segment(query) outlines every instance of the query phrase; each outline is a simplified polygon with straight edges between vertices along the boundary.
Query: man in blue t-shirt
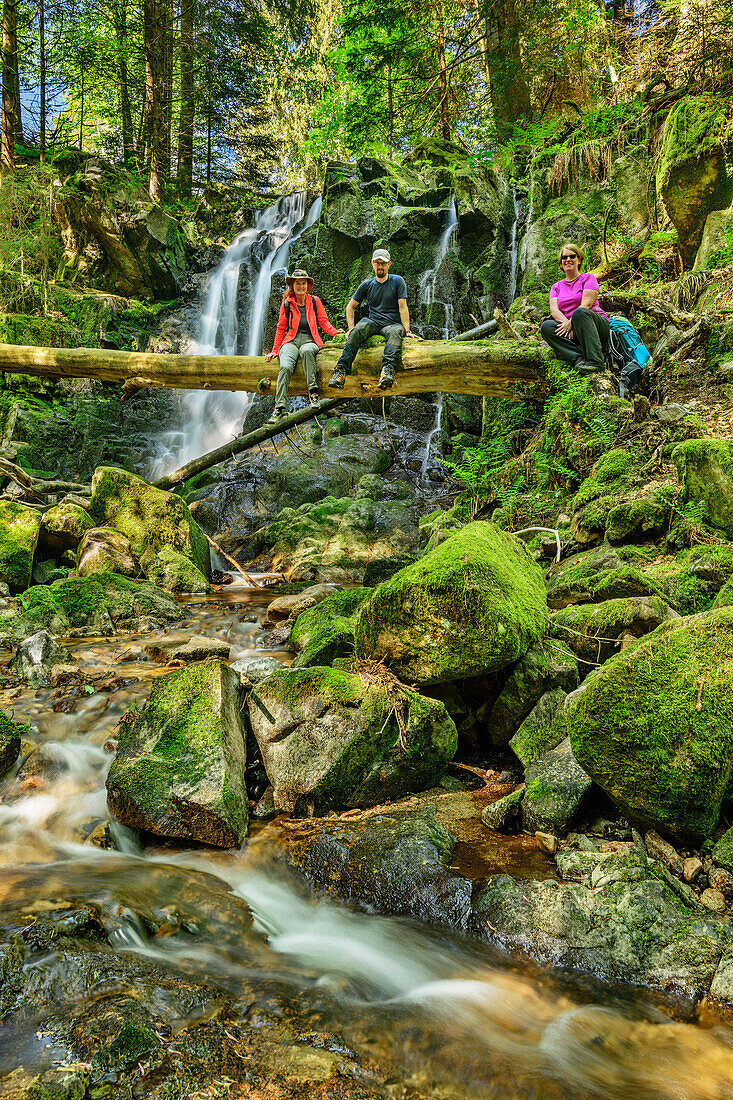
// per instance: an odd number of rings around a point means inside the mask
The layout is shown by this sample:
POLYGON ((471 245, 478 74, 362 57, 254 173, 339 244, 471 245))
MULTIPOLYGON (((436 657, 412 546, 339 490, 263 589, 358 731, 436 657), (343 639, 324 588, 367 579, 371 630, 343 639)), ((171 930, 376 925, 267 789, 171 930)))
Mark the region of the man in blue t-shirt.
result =
POLYGON ((405 281, 401 276, 390 274, 391 257, 386 249, 379 248, 374 251, 371 262, 375 276, 362 282, 354 293, 346 308, 347 332, 347 341, 328 384, 331 388, 343 388, 345 377, 350 374, 354 358, 369 337, 382 334, 386 339, 380 377, 378 383, 380 389, 390 389, 394 382, 395 373, 400 367, 402 337, 421 339, 418 335, 411 332, 405 281), (368 307, 368 316, 354 324, 355 309, 365 303, 368 307))

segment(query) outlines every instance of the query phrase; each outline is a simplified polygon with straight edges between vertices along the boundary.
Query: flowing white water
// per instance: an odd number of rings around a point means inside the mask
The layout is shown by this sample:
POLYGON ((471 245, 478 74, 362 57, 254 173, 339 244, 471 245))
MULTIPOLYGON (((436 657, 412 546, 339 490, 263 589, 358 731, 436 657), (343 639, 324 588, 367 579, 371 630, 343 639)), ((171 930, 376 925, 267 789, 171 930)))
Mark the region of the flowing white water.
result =
POLYGON ((518 231, 521 207, 517 189, 513 185, 512 190, 512 198, 514 217, 510 241, 510 262, 508 282, 507 309, 512 303, 516 295, 519 245, 518 240, 518 231))
MULTIPOLYGON (((226 250, 219 264, 210 275, 206 301, 200 320, 196 340, 191 343, 191 352, 212 355, 258 355, 262 352, 272 275, 287 268, 291 247, 306 229, 313 225, 320 215, 321 197, 316 198, 306 215, 306 192, 297 192, 258 212, 253 226, 240 233, 226 250)), ((147 474, 151 477, 157 477, 226 442, 237 434, 253 395, 244 392, 190 390, 180 393, 187 412, 181 430, 162 434, 157 441, 157 454, 147 474)))
MULTIPOLYGON (((444 324, 441 330, 442 339, 448 339, 454 329, 454 306, 452 301, 442 300, 437 297, 440 270, 446 257, 451 250, 455 239, 458 222, 455 201, 453 197, 447 211, 446 225, 436 247, 433 259, 433 266, 421 275, 418 287, 418 299, 422 316, 432 323, 431 316, 435 304, 442 307, 444 324)), ((435 416, 434 425, 427 437, 421 465, 421 478, 426 479, 434 440, 440 435, 444 395, 440 392, 435 404, 435 416)))

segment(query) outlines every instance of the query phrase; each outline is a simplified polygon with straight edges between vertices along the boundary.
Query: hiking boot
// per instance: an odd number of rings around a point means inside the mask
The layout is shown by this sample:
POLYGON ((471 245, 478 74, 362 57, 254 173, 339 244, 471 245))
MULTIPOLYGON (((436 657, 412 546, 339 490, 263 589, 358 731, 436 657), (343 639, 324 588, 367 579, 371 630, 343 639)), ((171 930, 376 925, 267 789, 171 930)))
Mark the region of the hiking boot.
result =
POLYGON ((378 388, 382 390, 388 389, 393 387, 395 379, 395 374, 394 369, 390 366, 383 366, 381 372, 378 382, 378 388))
POLYGON ((604 368, 604 363, 594 363, 594 362, 581 359, 577 359, 572 365, 573 368, 582 373, 589 373, 605 369, 604 368))
POLYGON ((309 400, 310 406, 314 408, 320 404, 320 399, 317 391, 311 391, 308 396, 309 400))
POLYGON ((275 408, 270 417, 266 422, 264 426, 267 427, 272 427, 276 425, 287 416, 287 410, 275 408))
POLYGON ((331 377, 328 382, 328 386, 331 388, 338 388, 340 389, 344 388, 345 379, 349 373, 337 364, 331 377))

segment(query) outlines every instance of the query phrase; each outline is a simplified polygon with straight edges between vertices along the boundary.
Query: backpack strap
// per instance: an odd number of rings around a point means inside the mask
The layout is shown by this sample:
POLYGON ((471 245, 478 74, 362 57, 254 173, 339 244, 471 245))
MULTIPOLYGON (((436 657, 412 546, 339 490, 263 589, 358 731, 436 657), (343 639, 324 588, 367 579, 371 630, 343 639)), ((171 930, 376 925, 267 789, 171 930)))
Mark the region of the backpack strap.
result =
POLYGON ((290 300, 286 299, 283 304, 286 318, 287 326, 286 332, 290 329, 291 323, 292 310, 290 300))

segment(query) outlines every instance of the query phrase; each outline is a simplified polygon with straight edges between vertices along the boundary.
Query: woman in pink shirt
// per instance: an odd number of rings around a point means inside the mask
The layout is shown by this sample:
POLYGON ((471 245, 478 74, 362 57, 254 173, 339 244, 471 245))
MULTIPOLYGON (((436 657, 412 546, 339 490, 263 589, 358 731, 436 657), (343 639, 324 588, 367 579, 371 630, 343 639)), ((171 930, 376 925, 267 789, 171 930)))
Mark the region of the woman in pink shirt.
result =
POLYGON ((580 271, 584 258, 584 251, 574 243, 566 242, 559 251, 559 265, 565 277, 553 285, 550 292, 550 317, 542 323, 540 330, 542 336, 558 357, 582 372, 596 371, 604 368, 604 349, 608 344, 610 332, 609 318, 598 304, 599 285, 595 275, 580 271))

